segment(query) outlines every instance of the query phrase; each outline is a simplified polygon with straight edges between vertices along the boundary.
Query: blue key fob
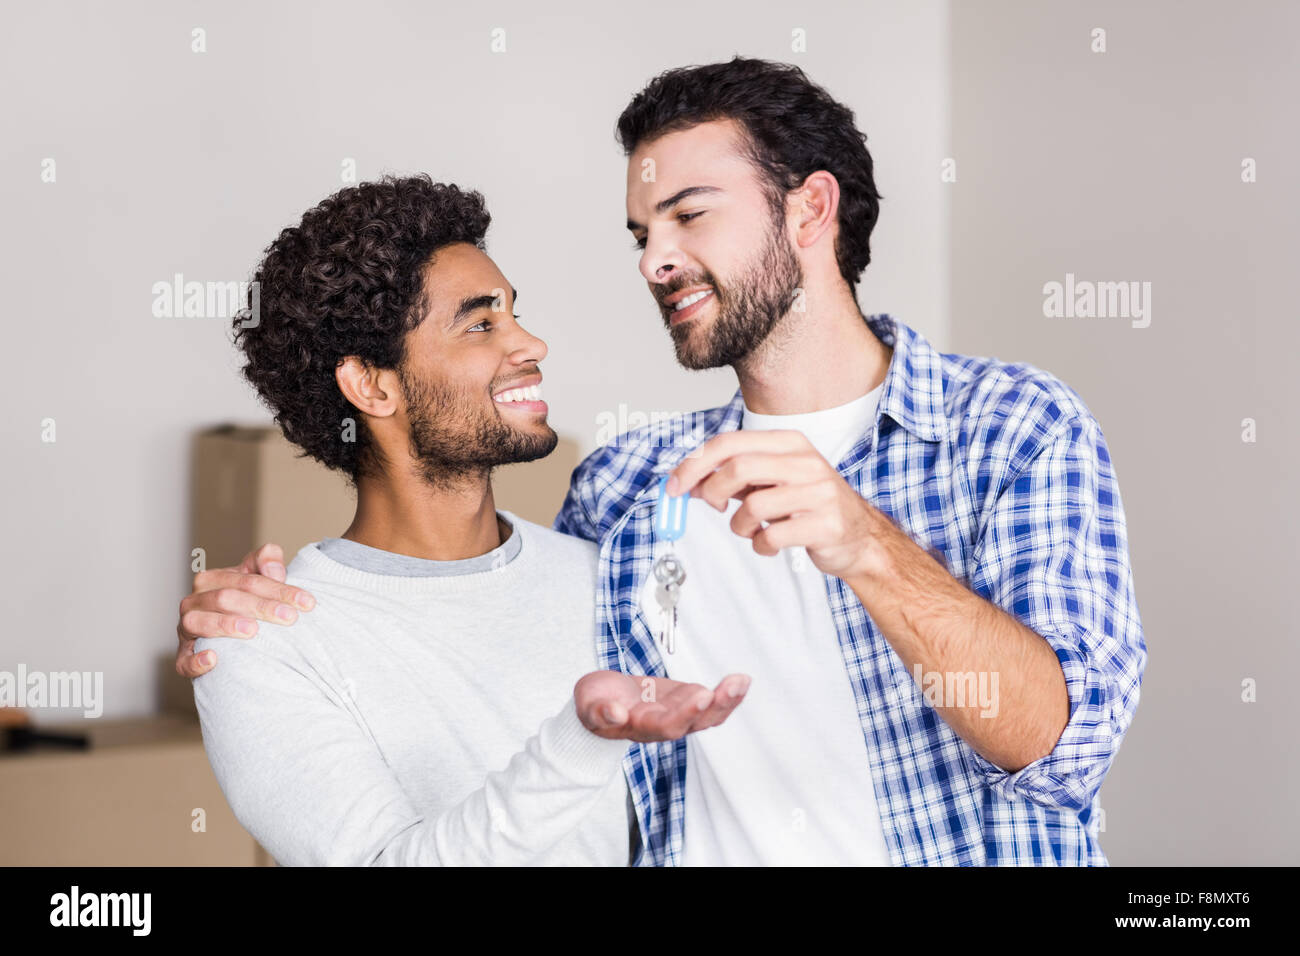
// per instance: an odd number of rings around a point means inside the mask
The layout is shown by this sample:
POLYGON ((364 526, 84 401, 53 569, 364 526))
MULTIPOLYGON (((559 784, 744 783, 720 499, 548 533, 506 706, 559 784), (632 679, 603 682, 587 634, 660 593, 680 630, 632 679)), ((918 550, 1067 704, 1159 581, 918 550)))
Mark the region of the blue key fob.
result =
POLYGON ((689 493, 671 497, 667 491, 668 475, 659 481, 659 494, 654 517, 654 531, 657 539, 670 542, 678 540, 684 533, 687 514, 687 508, 690 498, 689 493))

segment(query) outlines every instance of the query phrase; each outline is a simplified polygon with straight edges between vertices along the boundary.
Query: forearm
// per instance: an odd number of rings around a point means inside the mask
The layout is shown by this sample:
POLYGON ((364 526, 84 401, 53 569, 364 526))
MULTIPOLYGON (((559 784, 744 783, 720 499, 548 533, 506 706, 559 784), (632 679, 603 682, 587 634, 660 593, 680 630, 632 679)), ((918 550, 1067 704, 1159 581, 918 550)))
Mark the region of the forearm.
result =
POLYGON ((883 515, 876 539, 880 546, 871 571, 845 580, 896 653, 948 725, 988 761, 1013 772, 1046 755, 1055 746, 1069 718, 1069 699, 1061 666, 1048 642, 998 607, 971 591, 883 515))
POLYGON ((505 769, 488 774, 482 786, 453 807, 422 821, 389 842, 372 865, 415 866, 479 866, 524 865, 534 862, 588 818, 619 773, 628 742, 601 739, 582 726, 570 701, 565 710, 544 722, 537 733, 512 758, 505 769))

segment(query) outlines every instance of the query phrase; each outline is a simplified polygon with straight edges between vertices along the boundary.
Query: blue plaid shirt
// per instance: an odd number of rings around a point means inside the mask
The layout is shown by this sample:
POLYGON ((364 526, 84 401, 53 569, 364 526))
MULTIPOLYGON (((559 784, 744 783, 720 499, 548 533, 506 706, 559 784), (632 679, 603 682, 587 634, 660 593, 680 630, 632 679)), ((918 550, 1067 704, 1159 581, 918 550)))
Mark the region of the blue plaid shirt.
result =
MULTIPOLYGON (((1099 841, 1099 789, 1134 715, 1147 655, 1134 594, 1123 509, 1111 460, 1099 426, 1074 390, 1033 366, 936 352, 922 335, 884 314, 865 319, 878 339, 894 349, 874 425, 836 466, 847 482, 976 593, 1004 609, 1049 642, 1061 664, 1068 691, 1071 717, 1051 753, 1012 774, 986 760, 945 724, 849 587, 837 577, 825 576, 827 595, 854 694, 887 845, 894 865, 1107 865, 1099 841)), ((638 675, 667 676, 656 644, 640 612, 638 596, 652 564, 655 482, 703 440, 740 427, 744 403, 739 392, 723 407, 666 419, 627 433, 589 456, 577 468, 554 528, 599 544, 599 605, 604 626, 597 651, 604 667, 638 675)), ((686 741, 632 745, 624 764, 640 828, 633 865, 679 865, 683 854, 686 741)))

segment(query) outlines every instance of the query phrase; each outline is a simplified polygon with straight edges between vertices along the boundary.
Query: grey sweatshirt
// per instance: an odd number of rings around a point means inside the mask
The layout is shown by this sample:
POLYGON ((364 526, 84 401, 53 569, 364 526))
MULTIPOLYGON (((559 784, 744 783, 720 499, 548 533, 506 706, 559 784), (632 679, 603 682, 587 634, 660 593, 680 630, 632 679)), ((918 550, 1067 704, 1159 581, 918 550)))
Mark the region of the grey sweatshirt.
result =
POLYGON ((571 696, 575 681, 599 666, 595 658, 595 545, 500 512, 513 531, 495 552, 464 562, 420 561, 333 538, 306 546, 288 566, 288 582, 313 592, 318 605, 289 626, 263 624, 253 639, 200 639, 195 650, 211 647, 219 656, 218 667, 193 682, 205 746, 222 789, 241 824, 283 865, 627 865, 631 820, 621 765, 629 744, 596 737, 578 721, 571 696))

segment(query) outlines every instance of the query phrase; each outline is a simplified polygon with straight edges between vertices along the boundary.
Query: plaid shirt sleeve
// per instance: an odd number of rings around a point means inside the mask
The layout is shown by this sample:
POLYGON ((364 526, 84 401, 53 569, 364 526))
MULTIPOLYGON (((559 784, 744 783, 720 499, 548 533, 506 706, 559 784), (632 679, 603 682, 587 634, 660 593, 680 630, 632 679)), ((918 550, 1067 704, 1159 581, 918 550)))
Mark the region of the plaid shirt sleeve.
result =
POLYGON ((1050 432, 1022 464, 1011 468, 1009 478, 983 517, 973 556, 972 589, 1008 612, 1049 642, 1060 662, 1069 694, 1070 716, 1061 737, 1049 754, 1011 774, 971 750, 968 754, 990 788, 1008 799, 1022 798, 1044 806, 1080 811, 1091 805, 1136 710, 1147 655, 1134 592, 1123 509, 1107 446, 1096 421, 1086 414, 1055 422, 1050 432))

